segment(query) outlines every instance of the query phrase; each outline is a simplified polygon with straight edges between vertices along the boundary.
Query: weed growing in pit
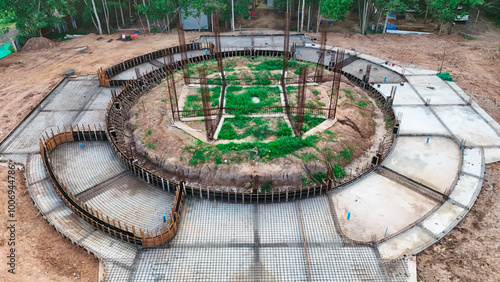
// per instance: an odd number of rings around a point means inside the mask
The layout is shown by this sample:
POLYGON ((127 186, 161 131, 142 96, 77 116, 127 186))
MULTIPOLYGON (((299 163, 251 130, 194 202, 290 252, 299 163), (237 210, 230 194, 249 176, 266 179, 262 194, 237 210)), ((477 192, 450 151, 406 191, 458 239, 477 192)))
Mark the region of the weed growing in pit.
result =
POLYGON ((316 154, 310 153, 302 153, 300 157, 303 162, 308 162, 316 160, 319 160, 318 156, 314 155, 316 154))
POLYGON ((156 145, 155 145, 151 143, 149 141, 147 146, 152 149, 154 149, 152 150, 156 149, 156 145))
POLYGON ((367 104, 367 102, 365 101, 360 101, 355 104, 357 104, 359 108, 364 108, 367 104))
POLYGON ((342 89, 346 95, 346 96, 351 102, 355 102, 355 99, 353 95, 351 90, 342 89))
POLYGON ((145 133, 146 136, 148 136, 152 134, 152 129, 147 129, 145 133))
POLYGON ((162 102, 166 102, 166 99, 165 98, 160 101, 162 102))
POLYGON ((263 185, 262 185, 260 189, 262 193, 271 192, 272 190, 272 183, 273 182, 269 181, 267 182, 263 185))

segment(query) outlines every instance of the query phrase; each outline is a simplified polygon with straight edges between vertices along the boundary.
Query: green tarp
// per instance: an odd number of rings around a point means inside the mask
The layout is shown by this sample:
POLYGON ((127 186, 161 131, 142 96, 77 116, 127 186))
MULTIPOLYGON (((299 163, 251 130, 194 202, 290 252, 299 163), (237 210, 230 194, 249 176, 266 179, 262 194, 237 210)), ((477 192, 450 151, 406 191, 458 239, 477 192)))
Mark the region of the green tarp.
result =
POLYGON ((7 48, 9 48, 9 43, 6 44, 0 47, 0 59, 11 54, 11 51, 7 48))
POLYGON ((443 73, 438 73, 437 76, 446 81, 450 81, 452 82, 454 81, 450 74, 447 72, 443 73))

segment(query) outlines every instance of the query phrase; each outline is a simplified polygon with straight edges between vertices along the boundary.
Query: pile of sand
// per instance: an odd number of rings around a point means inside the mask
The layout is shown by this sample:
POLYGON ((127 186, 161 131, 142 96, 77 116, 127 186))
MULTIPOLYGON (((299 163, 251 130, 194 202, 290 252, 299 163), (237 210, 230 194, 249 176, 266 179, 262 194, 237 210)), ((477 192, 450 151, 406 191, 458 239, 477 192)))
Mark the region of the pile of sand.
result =
POLYGON ((44 49, 54 48, 58 45, 57 44, 49 39, 42 37, 35 37, 29 39, 23 47, 21 51, 39 50, 44 49))

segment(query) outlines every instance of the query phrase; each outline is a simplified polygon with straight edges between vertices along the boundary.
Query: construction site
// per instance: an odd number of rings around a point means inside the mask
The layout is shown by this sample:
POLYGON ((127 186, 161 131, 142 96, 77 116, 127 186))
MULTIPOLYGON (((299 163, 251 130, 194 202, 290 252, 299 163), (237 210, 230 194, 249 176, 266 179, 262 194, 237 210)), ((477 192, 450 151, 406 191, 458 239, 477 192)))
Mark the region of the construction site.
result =
MULTIPOLYGON (((97 41, 90 34, 45 57, 38 51, 31 51, 40 61, 26 62, 16 53, 3 63, 6 91, 26 93, 12 100, 5 91, 0 98, 3 102, 0 153, 2 180, 7 170, 16 171, 19 223, 18 231, 20 281, 43 276, 43 280, 130 281, 417 281, 493 279, 499 275, 496 249, 483 251, 494 242, 498 226, 497 206, 500 151, 500 132, 498 102, 499 51, 467 45, 454 37, 444 39, 430 35, 375 35, 369 38, 328 33, 325 23, 317 34, 290 33, 290 17, 284 14, 284 30, 220 33, 217 15, 213 15, 214 32, 185 32, 179 23, 175 34, 143 36, 132 42, 138 48, 122 52, 110 43, 71 55, 86 40, 97 41), (481 57, 468 60, 465 65, 443 55, 437 46, 446 46, 451 41, 459 42, 457 49, 477 50, 481 57), (20 71, 48 77, 28 90, 22 86, 32 84, 19 80, 20 71), (436 50, 430 58, 417 55, 421 36, 436 50), (68 68, 66 62, 85 65, 73 75, 62 77, 55 75, 68 68), (491 69, 471 80, 471 65, 491 69), (437 76, 446 70, 459 79, 454 82, 437 76), (395 52, 408 40, 416 42, 408 51, 395 52), (40 71, 60 59, 62 65, 46 72, 40 71), (17 113, 7 111, 19 103, 17 113)), ((2 206, 7 211, 7 200, 2 199, 2 206)), ((8 242, 1 241, 2 251, 8 242)))

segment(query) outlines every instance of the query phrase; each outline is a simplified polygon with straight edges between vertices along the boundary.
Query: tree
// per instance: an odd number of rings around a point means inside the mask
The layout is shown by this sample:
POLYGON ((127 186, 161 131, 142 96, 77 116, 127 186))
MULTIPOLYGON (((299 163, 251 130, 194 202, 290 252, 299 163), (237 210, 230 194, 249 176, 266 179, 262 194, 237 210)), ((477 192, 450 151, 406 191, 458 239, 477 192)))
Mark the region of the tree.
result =
POLYGON ((353 2, 353 0, 322 0, 320 4, 321 14, 323 16, 329 19, 331 19, 337 21, 341 21, 345 20, 345 14, 348 12, 350 7, 353 2))
POLYGON ((394 14, 403 13, 407 11, 410 7, 415 8, 417 7, 417 1, 415 0, 375 0, 375 5, 380 9, 380 13, 384 13, 385 12, 386 17, 385 19, 383 32, 385 33, 386 31, 389 15, 390 13, 394 14))
POLYGON ((37 35, 40 29, 54 26, 55 24, 62 23, 61 15, 70 15, 75 13, 73 2, 65 0, 25 0, 21 1, 15 0, 0 0, 0 11, 13 14, 16 26, 20 34, 21 41, 27 40, 29 38, 37 35))
POLYGON ((454 20, 459 16, 463 16, 469 11, 471 7, 483 4, 483 0, 431 0, 429 6, 434 12, 435 16, 442 24, 446 23, 446 29, 445 33, 450 35, 451 31, 451 25, 454 20))

